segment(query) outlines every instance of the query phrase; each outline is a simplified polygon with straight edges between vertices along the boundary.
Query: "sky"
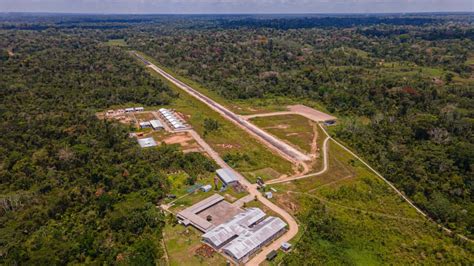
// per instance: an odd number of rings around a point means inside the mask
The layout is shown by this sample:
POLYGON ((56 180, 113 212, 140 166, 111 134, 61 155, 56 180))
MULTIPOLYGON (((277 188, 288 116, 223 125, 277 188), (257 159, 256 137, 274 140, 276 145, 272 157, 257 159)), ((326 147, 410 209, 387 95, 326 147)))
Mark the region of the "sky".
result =
POLYGON ((311 13, 392 13, 415 12, 474 12, 474 0, 0 0, 0 12, 51 12, 74 13, 148 13, 166 14, 213 13, 311 13))

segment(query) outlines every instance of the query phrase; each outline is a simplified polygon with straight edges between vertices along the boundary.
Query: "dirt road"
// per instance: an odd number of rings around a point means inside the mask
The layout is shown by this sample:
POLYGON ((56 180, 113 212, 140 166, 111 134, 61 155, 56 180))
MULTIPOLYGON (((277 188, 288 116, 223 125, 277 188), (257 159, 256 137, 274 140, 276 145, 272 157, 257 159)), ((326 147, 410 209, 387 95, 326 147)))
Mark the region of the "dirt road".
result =
POLYGON ((275 241, 265 247, 256 255, 252 259, 245 264, 248 265, 258 265, 265 261, 267 254, 273 250, 277 250, 283 242, 287 242, 293 238, 298 232, 299 228, 297 222, 290 214, 267 199, 258 190, 256 184, 252 184, 243 176, 238 172, 229 167, 225 161, 221 158, 217 152, 204 141, 199 134, 193 130, 187 130, 195 139, 198 143, 220 167, 232 169, 238 177, 240 182, 247 190, 250 195, 243 198, 242 202, 238 202, 241 204, 254 200, 256 198, 263 204, 283 218, 288 225, 288 231, 275 241))
POLYGON ((248 132, 270 148, 283 156, 293 162, 310 161, 310 157, 284 142, 259 128, 241 117, 203 94, 192 88, 188 85, 175 78, 160 68, 145 59, 138 54, 134 52, 132 53, 136 56, 148 66, 178 87, 197 99, 204 103, 227 119, 248 132))
POLYGON ((328 150, 328 144, 331 137, 328 136, 324 141, 322 151, 323 149, 323 169, 315 173, 314 173, 303 175, 288 177, 279 178, 267 181, 266 180, 266 184, 275 184, 287 182, 305 178, 316 176, 320 175, 324 173, 328 170, 328 153, 327 148, 328 150))

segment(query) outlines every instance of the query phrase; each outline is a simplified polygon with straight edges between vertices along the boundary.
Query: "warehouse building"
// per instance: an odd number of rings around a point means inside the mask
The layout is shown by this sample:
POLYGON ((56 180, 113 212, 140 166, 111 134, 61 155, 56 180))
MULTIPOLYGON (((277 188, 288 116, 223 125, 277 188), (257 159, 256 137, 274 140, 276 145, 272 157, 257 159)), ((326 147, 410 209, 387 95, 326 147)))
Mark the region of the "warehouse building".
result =
POLYGON ((232 169, 228 168, 221 168, 216 171, 217 176, 219 177, 226 186, 234 183, 238 182, 239 178, 235 172, 232 169))
POLYGON ((242 213, 237 214, 230 220, 206 232, 202 237, 204 242, 208 244, 217 250, 221 250, 229 256, 239 263, 247 261, 251 255, 280 235, 285 231, 286 225, 280 218, 271 216, 264 219, 265 213, 258 208, 248 208, 242 213))
POLYGON ((261 248, 280 235, 285 231, 286 225, 279 217, 268 217, 258 224, 223 247, 223 252, 238 262, 243 262, 247 261, 250 257, 252 255, 261 248))
POLYGON ((248 208, 242 213, 240 213, 233 217, 231 220, 216 227, 202 236, 203 241, 207 243, 216 249, 220 249, 220 248, 246 231, 252 226, 265 217, 265 213, 258 208, 248 208))
POLYGON ((215 226, 211 222, 197 215, 199 213, 224 200, 224 197, 218 194, 214 194, 214 195, 203 200, 185 209, 177 214, 177 216, 180 221, 180 223, 186 226, 190 224, 202 232, 207 232, 215 226))
POLYGON ((178 117, 176 115, 173 111, 163 108, 162 107, 159 111, 161 115, 171 127, 172 128, 176 130, 183 129, 187 128, 186 127, 185 123, 178 117))
POLYGON ((160 122, 162 121, 156 120, 150 120, 149 123, 150 123, 152 128, 155 130, 159 130, 164 128, 164 125, 160 122))

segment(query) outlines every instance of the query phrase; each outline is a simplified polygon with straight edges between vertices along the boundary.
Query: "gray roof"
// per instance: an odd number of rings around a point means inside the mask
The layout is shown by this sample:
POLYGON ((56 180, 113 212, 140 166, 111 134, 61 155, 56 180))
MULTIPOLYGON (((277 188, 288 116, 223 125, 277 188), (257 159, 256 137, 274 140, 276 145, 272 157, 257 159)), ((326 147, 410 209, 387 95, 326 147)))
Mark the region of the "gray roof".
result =
POLYGON ((233 237, 237 235, 243 234, 250 229, 249 227, 264 217, 265 217, 265 213, 261 209, 257 208, 248 208, 244 212, 240 213, 235 216, 229 221, 220 225, 205 233, 202 238, 215 247, 219 247, 233 237))
POLYGON ((217 174, 225 184, 227 184, 238 181, 239 179, 239 178, 234 171, 233 171, 229 168, 221 168, 216 171, 217 174))
POLYGON ((214 226, 208 221, 200 217, 196 214, 210 207, 223 200, 224 200, 224 197, 218 194, 215 194, 185 209, 178 213, 178 217, 186 222, 190 223, 198 229, 204 232, 206 232, 214 226))
POLYGON ((263 221, 250 230, 233 240, 229 243, 223 247, 223 251, 238 260, 239 260, 252 253, 256 250, 275 237, 282 230, 286 227, 286 223, 282 221, 279 217, 268 217, 263 221))
POLYGON ((154 139, 150 137, 151 138, 147 138, 139 139, 138 140, 139 145, 143 148, 156 146, 157 144, 154 139))
POLYGON ((149 122, 153 128, 163 128, 163 123, 162 125, 161 121, 157 120, 150 120, 149 122))

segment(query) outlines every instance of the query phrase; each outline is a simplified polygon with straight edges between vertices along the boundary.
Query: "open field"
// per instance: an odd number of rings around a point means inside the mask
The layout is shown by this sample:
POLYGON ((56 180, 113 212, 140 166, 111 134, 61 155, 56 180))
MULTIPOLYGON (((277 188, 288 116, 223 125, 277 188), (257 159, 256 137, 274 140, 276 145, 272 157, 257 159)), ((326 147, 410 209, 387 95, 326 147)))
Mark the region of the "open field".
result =
POLYGON ((180 145, 183 152, 202 152, 202 149, 193 137, 186 131, 182 132, 168 132, 164 130, 160 130, 156 131, 153 131, 145 136, 149 137, 153 137, 158 144, 164 143, 170 145, 176 144, 180 145))
MULTIPOLYGON (((222 185, 220 179, 217 188, 219 190, 212 190, 208 192, 203 192, 198 189, 194 193, 189 193, 189 191, 193 186, 186 183, 188 176, 186 173, 174 173, 176 174, 169 175, 168 178, 170 185, 170 193, 176 195, 177 199, 175 200, 174 205, 171 209, 174 213, 180 210, 190 206, 207 197, 211 196, 212 194, 217 193, 225 197, 226 201, 232 202, 249 194, 245 192, 239 192, 235 191, 232 187, 228 187, 225 191, 220 192, 222 185)), ((211 184, 214 188, 214 174, 211 174, 207 176, 202 176, 197 179, 196 184, 204 185, 211 184)), ((168 199, 163 203, 168 203, 172 201, 172 199, 168 199)))
POLYGON ((372 265, 378 265, 386 263, 403 264, 422 263, 426 264, 453 263, 461 261, 474 261, 474 257, 465 249, 457 245, 453 239, 442 234, 438 229, 435 224, 426 220, 396 194, 388 186, 348 153, 332 142, 329 151, 330 168, 327 173, 316 177, 299 180, 294 182, 275 185, 279 193, 274 193, 274 201, 287 210, 297 215, 304 227, 315 234, 304 235, 296 250, 285 258, 287 262, 294 258, 304 256, 319 257, 321 263, 372 265), (336 238, 325 238, 325 233, 320 230, 337 231, 336 238), (326 222, 328 227, 323 228, 317 227, 326 222), (314 250, 308 251, 309 245, 314 245, 314 250))
POLYGON ((237 170, 244 173, 250 172, 269 167, 281 174, 291 174, 293 171, 291 163, 280 156, 270 151, 263 145, 243 130, 228 121, 204 104, 181 90, 154 71, 150 71, 150 74, 162 80, 174 90, 180 93, 179 99, 178 97, 169 108, 174 108, 185 115, 189 124, 203 137, 205 141, 225 159, 230 159, 229 164, 237 170), (203 124, 205 118, 211 118, 217 121, 220 125, 218 130, 204 135, 205 130, 203 124))
POLYGON ((251 122, 270 133, 279 138, 307 153, 311 153, 312 147, 312 142, 315 134, 313 126, 315 123, 311 121, 304 117, 297 115, 282 115, 280 116, 262 117, 258 117, 251 119, 251 122))
POLYGON ((148 112, 138 112, 140 113, 135 113, 133 114, 137 120, 142 121, 149 121, 155 119, 155 118, 152 113, 148 112))
MULTIPOLYGON (((289 212, 296 214, 302 223, 302 227, 316 234, 304 234, 294 252, 283 258, 286 262, 301 256, 306 256, 308 246, 314 243, 317 248, 311 258, 320 258, 329 263, 381 264, 391 262, 404 264, 422 261, 428 264, 448 262, 453 263, 464 261, 472 261, 472 255, 468 254, 466 250, 454 243, 453 239, 443 236, 434 224, 426 220, 397 195, 383 182, 350 155, 337 146, 330 145, 329 159, 331 168, 327 173, 313 178, 302 179, 292 183, 285 183, 274 186, 279 190, 272 201, 285 208, 289 212), (318 227, 320 223, 328 223, 325 219, 330 221, 325 230, 337 231, 336 239, 328 238, 318 227)), ((199 200, 201 196, 197 194, 187 200, 199 200)), ((225 144, 221 148, 233 147, 225 144)), ((193 115, 187 114, 191 120, 193 115)))
POLYGON ((163 234, 164 242, 169 259, 169 263, 171 266, 200 265, 226 265, 226 260, 223 256, 216 252, 214 252, 210 258, 201 256, 196 254, 196 250, 202 246, 201 239, 201 233, 193 227, 184 227, 180 225, 172 225, 167 223, 163 230, 163 234))

